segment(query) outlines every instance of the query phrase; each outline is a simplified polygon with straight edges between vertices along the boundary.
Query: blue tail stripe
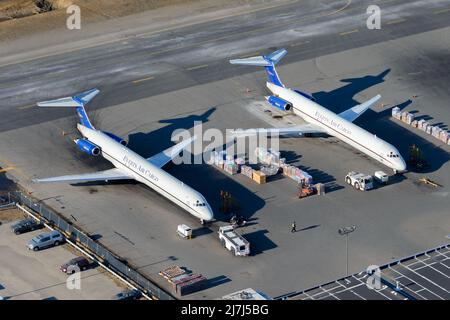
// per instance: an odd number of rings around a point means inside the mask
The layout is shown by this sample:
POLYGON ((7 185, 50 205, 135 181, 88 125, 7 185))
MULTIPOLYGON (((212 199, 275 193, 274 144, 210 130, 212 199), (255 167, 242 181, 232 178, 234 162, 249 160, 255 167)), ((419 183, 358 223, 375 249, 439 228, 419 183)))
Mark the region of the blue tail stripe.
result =
POLYGON ((265 68, 269 82, 271 82, 279 86, 284 87, 284 86, 279 78, 279 77, 273 64, 273 62, 270 66, 266 66, 265 68))
POLYGON ((82 107, 77 107, 76 110, 80 120, 80 123, 84 126, 90 129, 94 129, 94 128, 91 123, 84 108, 84 106, 80 106, 82 107))

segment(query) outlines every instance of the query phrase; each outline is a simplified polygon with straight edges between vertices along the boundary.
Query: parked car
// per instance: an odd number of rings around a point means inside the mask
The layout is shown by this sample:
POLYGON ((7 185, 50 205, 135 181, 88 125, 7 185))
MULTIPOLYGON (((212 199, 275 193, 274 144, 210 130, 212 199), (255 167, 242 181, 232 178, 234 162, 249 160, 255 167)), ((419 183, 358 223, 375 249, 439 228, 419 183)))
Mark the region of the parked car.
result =
POLYGON ((11 229, 14 233, 18 235, 26 232, 33 231, 39 229, 43 227, 43 225, 41 222, 37 222, 35 219, 31 218, 27 218, 11 225, 11 229))
POLYGON ((79 270, 79 271, 83 271, 87 269, 90 265, 90 261, 83 257, 78 257, 72 259, 66 263, 60 266, 60 270, 65 273, 68 274, 72 274, 79 270))
POLYGON ((65 239, 63 235, 58 231, 55 230, 48 233, 44 233, 37 236, 28 241, 27 246, 30 250, 37 251, 44 248, 52 246, 57 246, 62 243, 63 243, 65 239))
POLYGON ((113 297, 113 300, 135 300, 139 299, 142 295, 140 291, 135 289, 127 289, 117 294, 113 297))

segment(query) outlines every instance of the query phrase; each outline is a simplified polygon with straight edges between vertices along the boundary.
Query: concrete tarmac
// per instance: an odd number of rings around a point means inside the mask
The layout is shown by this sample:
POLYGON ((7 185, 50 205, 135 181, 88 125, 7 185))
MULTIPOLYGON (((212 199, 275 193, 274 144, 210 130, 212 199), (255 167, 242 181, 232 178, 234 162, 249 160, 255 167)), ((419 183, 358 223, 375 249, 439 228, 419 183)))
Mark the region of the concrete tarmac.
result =
POLYGON ((348 3, 344 1, 323 2, 307 1, 212 24, 206 24, 161 34, 150 40, 134 39, 116 46, 104 45, 0 69, 0 90, 4 111, 0 124, 1 164, 16 167, 8 174, 65 216, 75 216, 79 225, 91 234, 98 234, 101 242, 167 288, 167 284, 157 275, 158 271, 174 263, 185 266, 212 279, 211 288, 187 297, 196 299, 215 298, 249 286, 275 297, 345 276, 345 240, 336 231, 343 226, 356 225, 358 229, 350 236, 349 273, 359 272, 371 264, 380 264, 445 242, 450 226, 448 215, 449 195, 449 146, 443 146, 435 139, 389 117, 391 107, 397 105, 418 115, 432 117, 435 123, 450 124, 448 81, 450 40, 448 12, 444 1, 386 2, 383 6, 386 11, 381 30, 366 30, 364 18, 368 2, 348 3), (254 254, 246 258, 236 258, 222 248, 215 233, 220 222, 202 228, 194 218, 146 187, 135 183, 118 183, 78 185, 32 185, 30 178, 88 172, 112 167, 105 161, 82 154, 70 140, 76 136, 73 110, 39 109, 26 106, 38 100, 65 95, 96 86, 103 91, 88 108, 96 126, 128 138, 132 149, 147 157, 171 145, 170 138, 174 129, 192 129, 193 120, 202 120, 205 128, 239 128, 262 127, 269 125, 248 110, 256 103, 264 104, 265 76, 261 70, 228 65, 227 59, 254 53, 266 53, 285 46, 289 52, 277 70, 287 86, 312 93, 320 103, 338 113, 379 93, 385 106, 379 105, 358 120, 358 124, 397 146, 405 158, 412 143, 417 143, 432 166, 424 173, 410 172, 394 179, 392 184, 364 193, 349 188, 342 180, 350 169, 370 173, 388 169, 333 138, 283 139, 280 144, 281 153, 291 162, 311 172, 316 181, 329 185, 329 192, 324 196, 300 200, 295 198, 296 188, 294 182, 284 178, 259 186, 243 176, 232 177, 207 165, 168 166, 167 170, 205 195, 221 221, 223 217, 219 212, 219 191, 223 189, 231 192, 241 206, 241 213, 252 222, 240 230, 252 244, 254 254), (193 225, 197 236, 187 242, 176 235, 176 226, 181 223, 193 225), (436 190, 416 183, 417 179, 426 176, 444 185, 436 190), (295 219, 299 232, 291 235, 289 225, 295 219), (174 42, 180 36, 184 41, 174 42))

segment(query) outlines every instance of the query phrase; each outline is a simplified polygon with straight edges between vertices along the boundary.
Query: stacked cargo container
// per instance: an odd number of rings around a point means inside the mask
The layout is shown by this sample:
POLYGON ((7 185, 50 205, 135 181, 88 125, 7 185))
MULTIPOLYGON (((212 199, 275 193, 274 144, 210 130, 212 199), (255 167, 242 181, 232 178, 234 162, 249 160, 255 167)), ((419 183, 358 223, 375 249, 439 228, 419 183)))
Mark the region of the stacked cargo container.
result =
POLYGON ((450 145, 450 133, 446 130, 443 129, 438 126, 434 126, 430 125, 430 123, 423 119, 417 120, 413 119, 415 118, 414 114, 406 112, 401 112, 400 108, 396 107, 392 109, 392 116, 396 119, 400 120, 418 129, 423 131, 428 134, 429 134, 438 139, 444 143, 450 145))
POLYGON ((173 279, 172 285, 175 292, 180 296, 186 295, 195 292, 202 290, 206 287, 208 282, 207 278, 200 274, 191 274, 179 279, 173 279))
POLYGON ((223 166, 224 171, 232 175, 236 174, 238 171, 238 165, 232 160, 226 160, 224 163, 224 168, 223 166))
POLYGON ((177 294, 181 296, 195 292, 203 289, 207 286, 208 282, 207 278, 200 274, 191 273, 186 271, 186 269, 176 265, 166 268, 158 273, 165 278, 168 282, 172 284, 172 288, 177 294))
POLYGON ((244 165, 242 165, 241 168, 241 173, 246 176, 250 178, 251 180, 253 177, 253 170, 250 166, 244 165))
POLYGON ((281 167, 283 171, 283 174, 299 183, 312 184, 313 182, 312 176, 310 175, 305 171, 304 171, 297 167, 285 164, 281 167))
POLYGON ((279 167, 277 166, 272 165, 270 166, 262 166, 259 170, 267 176, 272 176, 277 174, 279 170, 279 167))
POLYGON ((222 151, 218 152, 216 151, 212 151, 210 155, 210 159, 206 162, 211 165, 215 165, 217 167, 224 170, 226 172, 233 175, 237 173, 238 173, 239 169, 240 169, 241 165, 245 163, 245 161, 243 158, 239 158, 233 159, 233 157, 226 154, 226 151, 222 151))
POLYGON ((267 149, 263 147, 257 147, 255 150, 255 154, 260 162, 264 164, 271 165, 275 165, 279 166, 280 164, 280 152, 276 151, 272 149, 267 149))

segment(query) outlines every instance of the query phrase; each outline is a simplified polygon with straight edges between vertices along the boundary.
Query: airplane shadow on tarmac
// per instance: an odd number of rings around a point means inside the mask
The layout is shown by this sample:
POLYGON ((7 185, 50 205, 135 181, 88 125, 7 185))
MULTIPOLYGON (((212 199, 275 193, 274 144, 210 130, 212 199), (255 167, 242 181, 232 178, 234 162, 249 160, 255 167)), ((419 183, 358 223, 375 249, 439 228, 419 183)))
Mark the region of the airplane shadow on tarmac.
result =
MULTIPOLYGON (((214 212, 214 216, 216 220, 229 220, 232 215, 220 213, 221 204, 220 191, 222 190, 230 192, 234 200, 238 205, 240 215, 248 219, 257 211, 265 205, 265 201, 246 188, 226 174, 206 164, 197 165, 193 164, 181 165, 174 165, 170 163, 163 168, 171 174, 199 192, 205 197, 212 208, 214 212)), ((217 109, 213 107, 209 109, 200 115, 193 115, 172 119, 165 119, 158 121, 161 123, 167 123, 168 125, 157 130, 146 133, 138 133, 130 134, 128 147, 142 156, 147 157, 151 156, 165 149, 170 147, 174 144, 171 140, 172 132, 178 129, 184 129, 188 130, 193 127, 195 121, 207 122, 210 116, 217 109)))
MULTIPOLYGON (((396 147, 407 162, 409 157, 409 149, 412 144, 418 146, 429 166, 419 171, 425 173, 433 172, 437 170, 450 159, 450 154, 438 146, 417 135, 414 131, 419 130, 412 127, 406 128, 396 122, 399 120, 390 120, 392 106, 378 113, 370 109, 354 122, 356 124, 390 143, 396 147)), ((318 103, 336 113, 339 113, 360 103, 353 98, 356 94, 370 87, 385 81, 384 77, 389 73, 391 69, 387 69, 377 75, 368 75, 358 78, 350 78, 340 80, 348 84, 328 92, 319 91, 321 92, 311 93, 318 103)), ((410 98, 397 105, 400 109, 404 109, 413 102, 410 98)), ((423 115, 418 117, 428 120, 432 119, 429 115, 423 115)), ((407 167, 410 172, 417 172, 415 168, 407 167)), ((445 128, 445 124, 440 123, 433 124, 445 128)))
MULTIPOLYGON (((344 188, 344 187, 336 183, 336 178, 328 173, 322 170, 304 166, 300 165, 296 165, 301 169, 309 173, 313 178, 314 183, 323 183, 326 187, 327 194, 328 193, 339 190, 344 188)), ((292 151, 281 151, 281 157, 286 159, 286 164, 290 164, 294 163, 299 160, 302 156, 292 151)))
POLYGON ((178 118, 160 120, 159 123, 166 123, 168 125, 153 131, 146 133, 141 132, 130 134, 129 137, 128 147, 145 158, 147 158, 162 151, 174 145, 171 139, 173 132, 178 129, 183 129, 188 130, 192 128, 195 121, 200 121, 204 123, 208 122, 210 116, 215 112, 216 108, 212 107, 200 115, 190 115, 178 118))

